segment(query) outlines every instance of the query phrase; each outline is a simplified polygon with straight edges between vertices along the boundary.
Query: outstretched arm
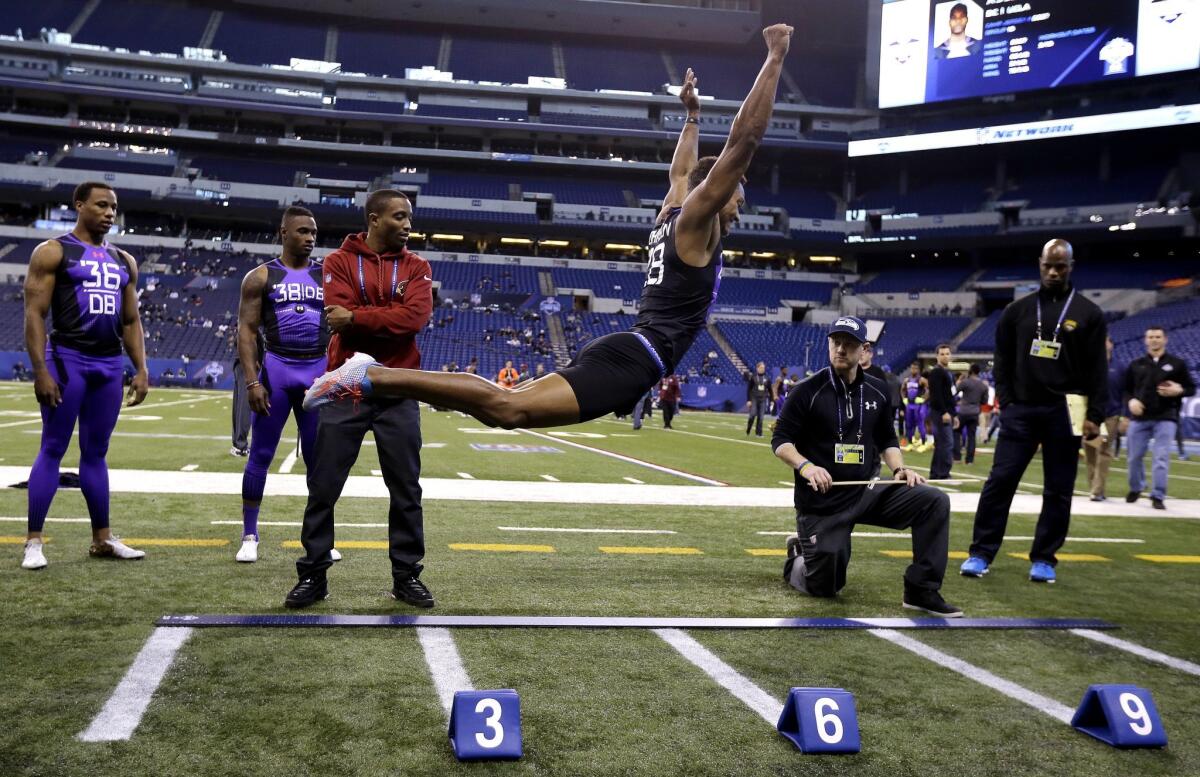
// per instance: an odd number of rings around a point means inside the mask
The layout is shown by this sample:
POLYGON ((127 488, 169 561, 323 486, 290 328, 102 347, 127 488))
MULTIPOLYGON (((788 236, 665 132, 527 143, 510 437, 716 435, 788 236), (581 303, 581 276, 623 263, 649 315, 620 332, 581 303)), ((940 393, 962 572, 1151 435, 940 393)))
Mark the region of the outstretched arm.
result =
POLYGON ((61 404, 61 394, 59 386, 48 370, 44 356, 47 338, 45 320, 50 308, 56 280, 56 273, 63 259, 61 246, 56 240, 49 240, 38 245, 32 253, 24 285, 24 333, 27 352, 30 358, 34 381, 35 395, 39 403, 53 408, 61 404))
POLYGON ((690 67, 687 71, 679 98, 686 110, 687 116, 679 137, 673 157, 669 174, 670 188, 657 219, 658 224, 662 222, 671 209, 681 206, 688 191, 687 180, 695 166, 698 158, 698 150, 700 102, 696 90, 699 83, 690 67))
POLYGON ((769 52, 750 92, 745 99, 731 126, 729 137, 713 168, 704 181, 689 193, 685 200, 678 224, 676 241, 681 257, 694 262, 708 261, 705 253, 712 236, 712 221, 733 195, 745 174, 769 124, 784 58, 789 49, 793 28, 782 23, 764 29, 763 33, 769 52))
POLYGON ((260 415, 266 415, 270 409, 269 397, 259 378, 258 347, 258 335, 262 320, 262 294, 267 278, 267 270, 265 266, 259 266, 246 274, 241 285, 241 296, 238 312, 237 345, 238 357, 242 367, 243 376, 248 388, 247 395, 251 410, 260 415))

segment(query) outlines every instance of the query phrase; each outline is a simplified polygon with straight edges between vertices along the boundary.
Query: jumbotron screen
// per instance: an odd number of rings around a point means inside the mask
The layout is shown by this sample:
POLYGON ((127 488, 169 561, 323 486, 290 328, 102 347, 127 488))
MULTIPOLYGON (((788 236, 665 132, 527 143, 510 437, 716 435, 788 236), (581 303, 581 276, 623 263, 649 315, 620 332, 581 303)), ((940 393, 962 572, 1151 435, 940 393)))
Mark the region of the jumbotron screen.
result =
POLYGON ((884 108, 1130 78, 1200 68, 1200 0, 882 0, 880 24, 879 108, 884 108))

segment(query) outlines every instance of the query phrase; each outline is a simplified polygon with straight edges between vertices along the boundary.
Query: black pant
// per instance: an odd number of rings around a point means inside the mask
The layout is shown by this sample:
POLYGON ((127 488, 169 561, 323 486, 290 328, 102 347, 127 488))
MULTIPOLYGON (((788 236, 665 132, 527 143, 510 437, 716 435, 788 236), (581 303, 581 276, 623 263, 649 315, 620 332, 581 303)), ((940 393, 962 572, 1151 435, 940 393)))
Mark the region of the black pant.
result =
POLYGON ((1077 473, 1081 438, 1073 434, 1066 401, 1056 406, 1034 406, 1014 403, 1003 408, 1003 424, 995 449, 992 469, 982 491, 975 518, 971 555, 980 556, 990 563, 995 558, 1002 542, 1013 497, 1023 475, 1039 445, 1042 449, 1044 479, 1043 502, 1030 555, 1031 561, 1056 564, 1055 554, 1065 541, 1069 527, 1071 503, 1077 473))
MULTIPOLYGON (((831 597, 844 587, 851 550, 851 533, 857 523, 899 529, 912 527, 913 561, 904 572, 905 590, 939 590, 947 565, 950 501, 946 494, 931 486, 890 486, 862 487, 862 494, 854 506, 842 512, 824 516, 796 515, 803 560, 803 589, 812 596, 831 597)), ((784 566, 784 579, 791 579, 795 559, 789 559, 784 566)))
POLYGON ((962 459, 961 451, 964 444, 966 448, 965 464, 970 464, 974 462, 977 440, 977 435, 979 424, 979 416, 972 417, 960 416, 960 429, 955 432, 954 460, 962 459))
POLYGON ((750 400, 750 408, 747 422, 746 433, 749 434, 752 426, 756 423, 756 436, 763 436, 763 417, 768 405, 769 400, 766 396, 759 398, 754 398, 750 400))
POLYGON ((663 414, 664 428, 672 428, 671 423, 677 411, 677 406, 674 401, 660 401, 660 407, 663 414))
POLYGON ((301 538, 306 554, 297 561, 298 576, 323 575, 332 564, 330 552, 334 545, 334 507, 360 451, 366 431, 374 431, 381 471, 390 494, 389 523, 389 556, 394 577, 400 579, 419 574, 424 553, 422 491, 419 483, 421 442, 419 408, 416 400, 361 400, 357 407, 349 402, 331 404, 321 407, 315 447, 314 465, 307 477, 309 496, 305 512, 301 538))
POLYGON ((232 445, 240 450, 247 450, 251 421, 251 411, 248 398, 248 391, 245 386, 247 382, 242 370, 240 360, 235 360, 233 371, 232 422, 232 445))
POLYGON ((943 422, 941 414, 931 413, 933 429, 934 449, 930 472, 930 479, 944 479, 950 476, 953 460, 954 436, 953 422, 943 422))

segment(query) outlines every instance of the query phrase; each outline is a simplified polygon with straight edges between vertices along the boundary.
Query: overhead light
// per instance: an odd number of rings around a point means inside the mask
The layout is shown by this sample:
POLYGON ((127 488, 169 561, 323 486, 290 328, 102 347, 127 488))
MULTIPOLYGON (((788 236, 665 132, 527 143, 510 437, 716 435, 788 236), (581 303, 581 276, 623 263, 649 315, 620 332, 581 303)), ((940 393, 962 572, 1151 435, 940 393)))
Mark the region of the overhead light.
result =
POLYGON ((809 261, 816 263, 835 263, 840 261, 840 257, 822 255, 820 256, 809 256, 809 261))
POLYGON ((750 256, 754 258, 761 258, 768 259, 777 257, 775 252, 751 252, 750 256))
POLYGON ((604 247, 605 250, 618 251, 634 251, 641 250, 643 246, 630 244, 612 243, 606 243, 604 247))
POLYGON ((424 240, 426 236, 424 233, 414 232, 409 232, 409 240, 415 239, 420 240, 424 240))
POLYGON ((464 240, 464 236, 460 234, 446 234, 436 233, 432 235, 432 239, 436 240, 451 241, 460 241, 464 240))
POLYGON ((724 256, 739 257, 744 255, 742 251, 738 250, 723 250, 722 252, 724 256))
POLYGON ((526 238, 508 237, 503 237, 499 240, 503 244, 508 244, 529 245, 534 242, 530 239, 526 238))
POLYGON ((539 240, 539 245, 551 247, 565 247, 569 245, 569 241, 552 239, 539 240))

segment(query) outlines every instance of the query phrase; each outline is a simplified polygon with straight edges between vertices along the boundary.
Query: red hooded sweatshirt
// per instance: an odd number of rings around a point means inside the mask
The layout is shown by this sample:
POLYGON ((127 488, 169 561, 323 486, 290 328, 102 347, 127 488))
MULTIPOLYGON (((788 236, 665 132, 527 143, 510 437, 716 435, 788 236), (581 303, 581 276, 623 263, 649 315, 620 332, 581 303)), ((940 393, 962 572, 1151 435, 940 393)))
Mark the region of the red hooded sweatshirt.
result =
POLYGON ((387 367, 420 369, 420 355, 415 339, 427 323, 432 312, 432 284, 430 264, 407 248, 398 253, 376 254, 366 245, 366 232, 348 235, 340 248, 327 256, 323 262, 324 300, 327 306, 341 306, 353 312, 353 323, 341 332, 332 334, 328 348, 328 369, 335 369, 355 352, 367 353, 387 367))

